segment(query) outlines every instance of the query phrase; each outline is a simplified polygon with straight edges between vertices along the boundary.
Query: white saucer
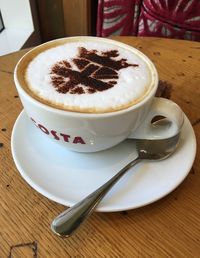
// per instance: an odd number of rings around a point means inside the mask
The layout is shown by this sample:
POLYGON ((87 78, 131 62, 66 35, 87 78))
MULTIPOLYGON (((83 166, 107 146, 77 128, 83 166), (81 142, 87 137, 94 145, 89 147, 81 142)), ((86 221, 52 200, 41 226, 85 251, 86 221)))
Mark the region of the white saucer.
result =
MULTIPOLYGON (((79 153, 68 151, 62 147, 53 142, 42 134, 33 124, 24 111, 22 111, 15 123, 12 134, 11 144, 13 157, 16 165, 23 178, 37 191, 48 198, 54 201, 67 206, 71 206, 80 200, 101 185, 111 177, 130 160, 134 158, 136 154, 133 140, 127 140, 112 149, 96 153, 88 154, 79 153)), ((193 129, 188 119, 185 116, 185 121, 182 132, 180 144, 176 152, 168 159, 158 162, 150 162, 144 161, 133 168, 118 182, 104 198, 95 211, 107 212, 120 211, 137 208, 151 203, 165 196, 177 187, 185 178, 191 169, 196 153, 196 141, 193 129)))

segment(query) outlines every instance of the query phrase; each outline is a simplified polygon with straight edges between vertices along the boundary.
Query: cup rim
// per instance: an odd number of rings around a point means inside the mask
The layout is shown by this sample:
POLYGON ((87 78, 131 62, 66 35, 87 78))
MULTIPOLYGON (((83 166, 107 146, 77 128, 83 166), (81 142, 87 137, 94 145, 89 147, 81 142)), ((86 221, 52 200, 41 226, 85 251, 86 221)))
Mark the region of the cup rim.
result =
POLYGON ((68 37, 57 39, 52 40, 39 45, 30 50, 24 55, 20 59, 15 67, 14 72, 14 81, 17 89, 19 93, 25 97, 34 104, 47 111, 50 111, 57 114, 66 115, 71 117, 94 118, 98 118, 111 117, 123 114, 139 108, 147 102, 153 97, 154 97, 158 86, 158 73, 155 66, 151 60, 143 53, 137 49, 127 44, 112 39, 104 38, 93 36, 77 36, 73 37, 68 37), (18 68, 23 61, 25 59, 34 51, 48 45, 50 45, 55 42, 61 42, 70 40, 74 41, 78 39, 94 41, 99 40, 103 42, 109 42, 118 46, 135 52, 146 61, 152 73, 152 85, 150 91, 142 100, 135 104, 127 108, 115 111, 98 113, 81 112, 64 110, 43 103, 38 100, 30 95, 28 93, 20 84, 17 73, 18 73, 18 68))

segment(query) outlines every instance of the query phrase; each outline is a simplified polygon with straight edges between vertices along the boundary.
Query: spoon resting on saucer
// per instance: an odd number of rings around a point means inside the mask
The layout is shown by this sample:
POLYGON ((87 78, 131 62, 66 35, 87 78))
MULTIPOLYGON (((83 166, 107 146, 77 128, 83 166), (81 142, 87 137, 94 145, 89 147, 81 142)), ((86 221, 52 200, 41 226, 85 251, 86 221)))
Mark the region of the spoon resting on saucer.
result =
POLYGON ((180 136, 180 132, 175 135, 169 138, 163 139, 147 140, 141 139, 135 139, 136 149, 138 154, 137 158, 130 162, 124 167, 114 176, 108 181, 75 205, 69 208, 56 217, 51 224, 51 228, 54 233, 61 237, 67 237, 71 236, 76 229, 89 217, 96 207, 106 194, 119 179, 132 167, 138 163, 143 160, 159 161, 168 157, 174 152, 178 144, 180 136))

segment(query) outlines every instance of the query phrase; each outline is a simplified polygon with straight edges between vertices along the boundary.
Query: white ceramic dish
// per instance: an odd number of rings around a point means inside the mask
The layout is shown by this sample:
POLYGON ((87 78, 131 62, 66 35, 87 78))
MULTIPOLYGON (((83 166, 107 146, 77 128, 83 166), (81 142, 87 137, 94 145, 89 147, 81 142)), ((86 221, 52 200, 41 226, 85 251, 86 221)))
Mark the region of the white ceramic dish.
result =
MULTIPOLYGON (((78 153, 66 150, 61 146, 56 144, 41 133, 29 119, 24 111, 22 111, 15 123, 12 134, 11 143, 13 157, 16 165, 21 175, 29 185, 46 197, 56 202, 67 206, 71 206, 96 189, 111 177, 129 161, 136 156, 134 140, 127 140, 116 146, 108 150, 95 153, 78 153)), ((137 208, 151 203, 165 196, 177 187, 185 178, 188 174, 192 166, 196 152, 196 141, 193 129, 186 116, 185 121, 182 131, 180 144, 176 152, 169 158, 165 160, 157 162, 144 161, 133 168, 117 183, 105 197, 96 209, 96 211, 103 212, 110 212, 127 210, 137 208)))

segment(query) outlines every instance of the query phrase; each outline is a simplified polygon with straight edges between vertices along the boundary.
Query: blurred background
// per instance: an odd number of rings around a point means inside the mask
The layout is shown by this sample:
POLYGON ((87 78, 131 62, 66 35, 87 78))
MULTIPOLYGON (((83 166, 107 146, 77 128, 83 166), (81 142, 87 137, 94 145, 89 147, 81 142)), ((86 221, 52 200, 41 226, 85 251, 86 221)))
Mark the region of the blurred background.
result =
POLYGON ((25 48, 35 46, 41 43, 54 39, 68 36, 87 35, 96 35, 97 4, 99 0, 25 0, 0 0, 0 55, 2 55, 25 48))
POLYGON ((32 47, 47 41, 58 38, 71 36, 86 35, 105 37, 116 35, 125 35, 162 37, 191 40, 200 41, 200 0, 0 0, 0 56, 12 52, 17 51, 23 48, 32 47))

